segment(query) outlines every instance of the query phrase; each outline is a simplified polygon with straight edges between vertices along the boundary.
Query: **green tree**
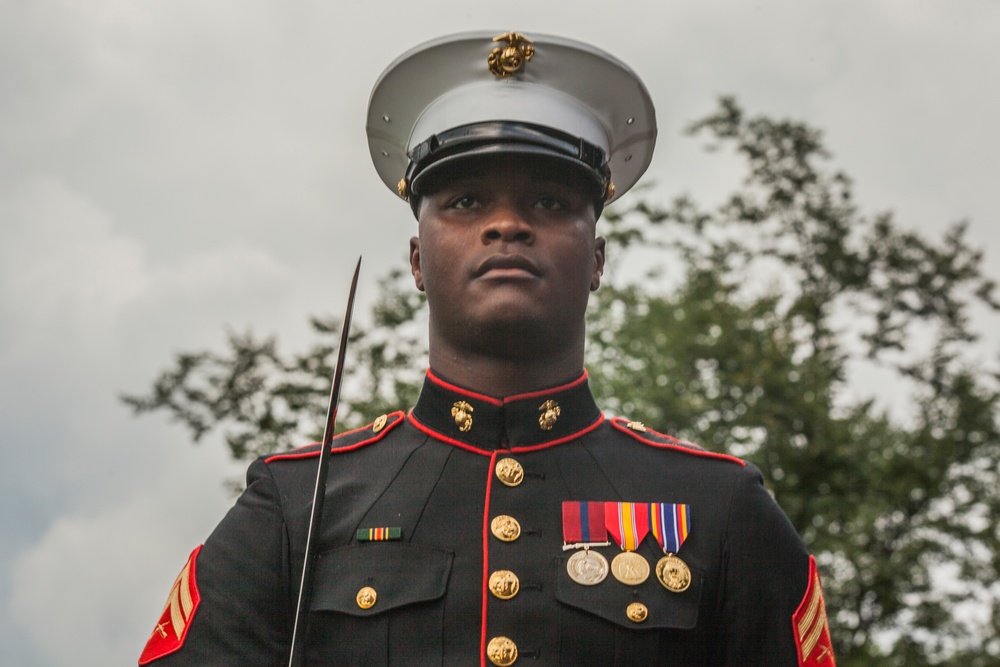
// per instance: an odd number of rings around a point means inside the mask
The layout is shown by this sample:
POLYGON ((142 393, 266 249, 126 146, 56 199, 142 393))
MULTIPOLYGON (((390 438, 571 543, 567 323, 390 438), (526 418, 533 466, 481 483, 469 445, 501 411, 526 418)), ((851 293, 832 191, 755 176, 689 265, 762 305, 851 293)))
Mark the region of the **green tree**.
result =
MULTIPOLYGON (((604 228, 620 271, 627 266, 632 275, 605 285, 596 295, 589 315, 588 366, 601 405, 655 428, 752 461, 764 470, 766 482, 821 565, 840 665, 993 665, 1000 659, 1000 524, 1000 449, 998 373, 969 354, 977 340, 971 316, 999 310, 992 282, 983 275, 981 254, 967 244, 964 224, 954 225, 939 243, 899 228, 890 214, 863 216, 852 200, 850 179, 827 168, 820 132, 800 122, 746 116, 733 99, 722 98, 716 111, 688 129, 746 163, 745 181, 720 206, 705 211, 683 195, 664 208, 646 202, 606 212, 604 228), (881 394, 860 398, 851 377, 875 369, 881 374, 881 394)), ((318 343, 301 354, 281 355, 274 339, 230 333, 227 352, 180 354, 147 395, 123 397, 138 412, 164 409, 190 428, 196 440, 213 429, 221 430, 235 458, 248 458, 316 438, 323 419, 338 321, 313 318, 318 343)), ((401 271, 385 278, 369 322, 354 326, 342 415, 345 428, 413 402, 426 361, 422 301, 401 271)))

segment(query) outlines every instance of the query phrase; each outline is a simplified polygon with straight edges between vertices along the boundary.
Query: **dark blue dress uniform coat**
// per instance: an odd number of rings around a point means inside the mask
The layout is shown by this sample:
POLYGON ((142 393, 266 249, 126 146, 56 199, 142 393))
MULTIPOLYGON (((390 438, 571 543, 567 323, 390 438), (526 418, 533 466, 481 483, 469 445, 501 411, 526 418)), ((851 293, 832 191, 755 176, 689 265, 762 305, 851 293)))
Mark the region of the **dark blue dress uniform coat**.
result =
MULTIPOLYGON (((800 644, 792 618, 808 593, 812 561, 789 521, 764 488, 759 470, 735 458, 708 452, 617 418, 606 419, 592 399, 586 378, 550 390, 500 399, 465 391, 428 373, 419 401, 409 413, 395 412, 364 428, 341 435, 334 442, 306 641, 307 665, 489 665, 488 648, 504 641, 506 663, 545 665, 783 666, 800 664, 800 644), (690 534, 678 553, 691 569, 691 586, 679 593, 668 590, 652 575, 640 585, 625 585, 611 576, 589 587, 571 580, 565 564, 573 552, 563 550, 562 501, 686 502, 691 512, 690 534), (499 599, 488 586, 492 573, 507 570, 516 577, 516 596, 499 599), (400 539, 358 541, 358 529, 399 528, 400 539), (492 531, 497 516, 514 518, 517 537, 507 542, 492 531), (543 402, 557 403, 559 415, 546 431, 540 424, 543 402), (642 622, 631 621, 625 610, 634 602, 648 610, 642 622), (502 470, 518 470, 513 487, 498 478, 497 463, 505 460, 502 470)), ((180 665, 285 665, 306 538, 318 445, 256 460, 248 470, 246 491, 185 568, 141 661, 161 667, 180 665)), ((637 550, 652 565, 664 554, 651 535, 637 550)), ((621 549, 615 542, 598 550, 610 561, 621 549)))

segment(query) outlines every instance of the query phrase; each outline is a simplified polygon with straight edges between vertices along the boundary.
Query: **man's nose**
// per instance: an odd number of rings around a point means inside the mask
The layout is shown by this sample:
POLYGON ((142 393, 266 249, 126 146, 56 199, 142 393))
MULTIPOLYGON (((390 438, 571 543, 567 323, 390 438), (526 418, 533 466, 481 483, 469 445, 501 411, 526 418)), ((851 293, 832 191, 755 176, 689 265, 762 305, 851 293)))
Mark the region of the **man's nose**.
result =
POLYGON ((482 230, 482 239, 484 243, 495 242, 517 242, 531 245, 535 237, 534 230, 523 211, 517 206, 507 203, 497 203, 492 208, 482 230))

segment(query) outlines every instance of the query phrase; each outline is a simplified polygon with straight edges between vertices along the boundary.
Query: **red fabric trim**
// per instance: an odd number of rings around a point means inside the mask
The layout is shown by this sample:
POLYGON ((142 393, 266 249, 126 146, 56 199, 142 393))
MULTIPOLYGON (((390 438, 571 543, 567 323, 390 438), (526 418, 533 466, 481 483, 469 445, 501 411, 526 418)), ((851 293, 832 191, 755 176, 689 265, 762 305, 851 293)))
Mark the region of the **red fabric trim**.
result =
POLYGON ((196 581, 196 559, 203 545, 200 545, 193 550, 171 588, 167 601, 157 623, 146 644, 138 661, 139 666, 145 665, 177 651, 183 646, 201 600, 196 581), (183 624, 181 628, 177 628, 179 623, 183 624))
POLYGON ((513 453, 524 453, 531 452, 557 445, 579 437, 592 431, 599 427, 605 419, 602 413, 592 424, 572 434, 537 445, 514 447, 509 450, 513 453))
POLYGON ((517 400, 522 400, 547 395, 572 388, 582 383, 587 380, 588 374, 585 369, 577 379, 563 385, 548 389, 531 392, 509 396, 504 399, 504 403, 508 403, 517 400))
MULTIPOLYGON (((404 416, 404 412, 400 410, 387 415, 394 420, 387 422, 384 428, 372 437, 344 447, 332 447, 333 453, 347 452, 355 450, 380 440, 390 431, 401 423, 404 416)), ((264 460, 266 464, 278 460, 294 460, 315 457, 321 452, 319 448, 309 451, 299 451, 311 447, 315 447, 322 443, 312 443, 289 452, 273 455, 264 460)), ((334 444, 343 437, 371 429, 372 423, 368 425, 338 434, 333 440, 334 444)))
POLYGON ((490 463, 488 468, 482 532, 483 542, 482 602, 481 623, 481 640, 480 661, 481 667, 486 667, 486 649, 487 619, 489 564, 489 513, 492 484, 496 462, 497 452, 492 452, 490 463))
MULTIPOLYGON (((478 448, 459 440, 442 434, 421 423, 415 416, 412 410, 406 415, 413 426, 424 433, 444 442, 483 456, 492 456, 495 450, 486 450, 478 448)), ((508 451, 512 453, 524 453, 531 452, 557 445, 579 437, 596 429, 605 421, 603 413, 594 423, 572 434, 537 445, 514 447, 504 451, 508 451)))
POLYGON ((500 407, 504 403, 496 398, 468 390, 448 382, 438 377, 428 368, 427 376, 430 380, 439 385, 448 389, 448 390, 481 400, 500 407))
POLYGON ((497 406, 501 406, 514 401, 527 399, 539 396, 543 396, 572 388, 587 380, 588 374, 585 369, 578 378, 568 383, 552 388, 508 396, 500 399, 466 389, 448 382, 440 378, 428 368, 427 376, 431 381, 451 391, 481 400, 497 406))
POLYGON ((425 434, 447 443, 477 454, 485 456, 491 456, 494 451, 480 449, 456 439, 446 436, 435 431, 422 423, 416 418, 411 408, 407 416, 413 426, 425 434))
POLYGON ((676 438, 650 429, 648 431, 672 441, 678 444, 662 443, 645 438, 642 434, 627 427, 628 420, 621 417, 613 417, 610 422, 618 430, 631 436, 641 442, 654 447, 679 451, 691 455, 730 461, 745 467, 747 463, 739 458, 731 455, 695 449, 682 445, 676 438))
POLYGON ((802 600, 791 618, 792 632, 796 645, 799 667, 835 667, 835 661, 822 589, 815 557, 809 556, 809 581, 802 600))

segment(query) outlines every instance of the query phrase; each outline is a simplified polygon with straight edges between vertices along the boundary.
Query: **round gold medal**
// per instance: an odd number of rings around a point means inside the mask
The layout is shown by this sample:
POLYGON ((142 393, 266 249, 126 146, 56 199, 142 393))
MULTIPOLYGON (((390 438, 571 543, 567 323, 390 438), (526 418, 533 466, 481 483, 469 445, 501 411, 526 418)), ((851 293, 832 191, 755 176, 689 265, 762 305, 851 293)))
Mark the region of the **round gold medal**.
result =
POLYGON ((628 585, 638 585, 644 582, 648 578, 650 570, 648 562, 640 555, 632 551, 623 551, 614 558, 611 564, 611 571, 615 578, 622 583, 628 585))
POLYGON ((678 557, 672 554, 668 554, 659 560, 656 566, 656 575, 661 584, 667 589, 673 592, 682 592, 690 586, 691 580, 691 574, 690 570, 684 561, 678 557))
POLYGON ((567 561, 567 571, 571 579, 578 584, 589 586, 598 584, 606 578, 609 568, 607 560, 599 553, 588 550, 576 551, 567 561))

